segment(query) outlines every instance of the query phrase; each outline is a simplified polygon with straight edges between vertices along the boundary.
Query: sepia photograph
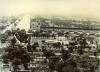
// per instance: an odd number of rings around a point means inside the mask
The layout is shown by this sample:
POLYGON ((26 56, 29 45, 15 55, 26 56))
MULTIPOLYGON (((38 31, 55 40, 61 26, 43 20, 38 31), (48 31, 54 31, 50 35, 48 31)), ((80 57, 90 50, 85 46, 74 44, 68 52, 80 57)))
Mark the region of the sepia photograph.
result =
POLYGON ((0 0, 0 72, 100 72, 100 7, 100 0, 0 0))

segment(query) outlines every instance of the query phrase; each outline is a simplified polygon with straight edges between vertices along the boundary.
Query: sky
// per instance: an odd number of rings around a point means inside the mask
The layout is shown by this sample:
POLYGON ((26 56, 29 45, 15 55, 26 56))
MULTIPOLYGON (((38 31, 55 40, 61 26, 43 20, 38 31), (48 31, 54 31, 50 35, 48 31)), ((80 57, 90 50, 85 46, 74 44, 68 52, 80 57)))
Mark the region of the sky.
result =
POLYGON ((42 15, 52 15, 67 16, 78 16, 89 17, 93 17, 100 18, 100 0, 0 0, 0 16, 10 16, 14 15, 27 14, 34 14, 32 15, 36 14, 39 15, 37 14, 42 15))

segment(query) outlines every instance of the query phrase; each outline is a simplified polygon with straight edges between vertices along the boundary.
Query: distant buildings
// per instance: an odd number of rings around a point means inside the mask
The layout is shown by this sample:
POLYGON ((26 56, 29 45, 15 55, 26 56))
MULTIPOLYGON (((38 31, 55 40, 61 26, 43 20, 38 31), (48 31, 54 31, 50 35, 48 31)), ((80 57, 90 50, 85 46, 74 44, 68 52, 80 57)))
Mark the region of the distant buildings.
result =
POLYGON ((98 29, 99 31, 100 27, 100 22, 98 21, 85 20, 81 19, 83 20, 71 19, 65 19, 53 17, 54 18, 42 17, 36 17, 35 19, 35 16, 33 20, 32 18, 31 25, 31 29, 34 30, 38 30, 46 28, 46 29, 49 28, 54 29, 52 28, 57 29, 77 29, 90 30, 94 30, 98 29))
MULTIPOLYGON (((52 16, 54 17, 48 17, 38 16, 34 16, 32 17, 31 17, 30 21, 31 19, 30 25, 31 23, 30 28, 31 30, 35 30, 46 29, 76 29, 91 30, 98 30, 96 29, 100 30, 100 22, 98 21, 94 21, 96 20, 92 21, 94 20, 84 19, 78 18, 80 19, 75 18, 71 18, 67 19, 69 18, 56 17, 52 16)), ((1 29, 12 23, 14 23, 16 21, 17 17, 9 17, 5 18, 7 17, 3 17, 1 18, 0 19, 0 29, 1 29)))
POLYGON ((31 22, 31 26, 30 29, 33 30, 40 30, 40 25, 41 27, 40 23, 36 22, 31 22))

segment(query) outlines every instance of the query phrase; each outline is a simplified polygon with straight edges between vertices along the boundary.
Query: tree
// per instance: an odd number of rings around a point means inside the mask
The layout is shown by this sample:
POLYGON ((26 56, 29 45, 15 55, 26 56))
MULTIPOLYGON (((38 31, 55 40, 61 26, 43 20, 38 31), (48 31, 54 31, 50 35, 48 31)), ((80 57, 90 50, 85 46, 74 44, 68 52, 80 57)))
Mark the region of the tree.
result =
POLYGON ((25 69, 28 69, 28 65, 27 65, 30 61, 31 59, 29 54, 26 50, 26 49, 19 45, 15 46, 11 47, 13 46, 11 46, 5 49, 5 54, 4 52, 3 59, 4 63, 7 63, 12 62, 12 65, 14 69, 15 71, 17 67, 18 69, 18 65, 23 65, 25 69))
POLYGON ((51 56, 55 56, 55 55, 50 49, 49 51, 45 49, 42 50, 42 51, 44 55, 47 59, 51 57, 51 56))
POLYGON ((62 49, 60 53, 63 54, 61 56, 63 60, 65 60, 69 58, 70 56, 69 52, 63 49, 62 49))

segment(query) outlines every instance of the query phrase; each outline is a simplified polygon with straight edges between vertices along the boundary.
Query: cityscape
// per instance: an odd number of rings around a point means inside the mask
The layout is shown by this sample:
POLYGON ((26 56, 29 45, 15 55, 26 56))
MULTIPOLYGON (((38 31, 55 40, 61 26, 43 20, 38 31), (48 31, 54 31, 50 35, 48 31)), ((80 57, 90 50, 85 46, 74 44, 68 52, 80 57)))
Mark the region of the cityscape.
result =
POLYGON ((0 72, 100 72, 100 21, 96 19, 85 18, 77 17, 72 17, 70 18, 58 16, 48 16, 30 15, 25 15, 21 16, 12 16, 6 17, 8 16, 2 17, 0 17, 0 65, 0 72))

